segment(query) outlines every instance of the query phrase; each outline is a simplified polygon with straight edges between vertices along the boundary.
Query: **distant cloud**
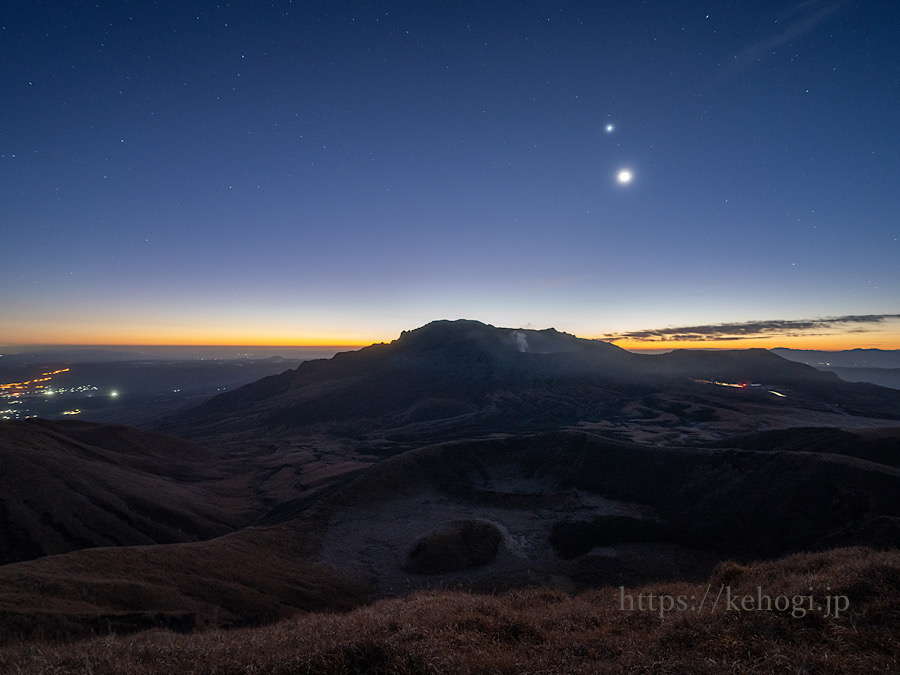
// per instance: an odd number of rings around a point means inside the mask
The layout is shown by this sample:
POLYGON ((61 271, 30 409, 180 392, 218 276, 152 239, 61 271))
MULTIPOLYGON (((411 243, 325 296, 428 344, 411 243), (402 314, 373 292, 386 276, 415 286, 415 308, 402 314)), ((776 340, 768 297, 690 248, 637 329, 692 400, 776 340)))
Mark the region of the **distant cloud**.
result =
POLYGON ((812 31, 846 4, 846 0, 834 0, 828 3, 821 0, 804 0, 787 9, 775 23, 781 30, 748 46, 733 58, 726 66, 720 77, 725 78, 751 68, 754 64, 767 58, 785 45, 796 41, 812 31), (782 27, 781 21, 788 22, 782 27))
POLYGON ((900 319, 900 314, 880 314, 876 315, 853 315, 804 320, 776 320, 718 324, 682 327, 671 327, 658 329, 605 334, 602 339, 609 341, 626 340, 648 342, 690 341, 717 341, 817 335, 822 335, 824 331, 838 329, 843 333, 862 333, 874 330, 874 325, 894 319, 900 319))

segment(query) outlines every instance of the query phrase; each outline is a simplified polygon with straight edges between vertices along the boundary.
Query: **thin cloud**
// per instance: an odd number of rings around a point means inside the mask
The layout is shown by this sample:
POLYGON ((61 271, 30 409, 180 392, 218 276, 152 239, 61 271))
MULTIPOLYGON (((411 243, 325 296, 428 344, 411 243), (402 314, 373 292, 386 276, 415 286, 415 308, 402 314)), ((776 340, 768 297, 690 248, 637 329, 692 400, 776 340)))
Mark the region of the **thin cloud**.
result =
POLYGON ((734 56, 733 60, 720 75, 721 78, 726 78, 746 70, 771 55, 784 45, 798 40, 815 29, 846 4, 846 0, 838 0, 826 4, 819 0, 805 0, 788 9, 781 18, 791 21, 786 28, 775 34, 751 44, 740 53, 734 56))
POLYGON ((862 333, 874 331, 877 325, 892 320, 900 319, 900 314, 880 314, 876 315, 852 315, 804 320, 775 320, 717 324, 682 327, 670 327, 658 329, 605 334, 603 339, 609 341, 626 340, 646 342, 664 342, 677 341, 681 342, 724 341, 773 337, 799 337, 813 335, 827 335, 829 330, 835 330, 840 333, 862 333))

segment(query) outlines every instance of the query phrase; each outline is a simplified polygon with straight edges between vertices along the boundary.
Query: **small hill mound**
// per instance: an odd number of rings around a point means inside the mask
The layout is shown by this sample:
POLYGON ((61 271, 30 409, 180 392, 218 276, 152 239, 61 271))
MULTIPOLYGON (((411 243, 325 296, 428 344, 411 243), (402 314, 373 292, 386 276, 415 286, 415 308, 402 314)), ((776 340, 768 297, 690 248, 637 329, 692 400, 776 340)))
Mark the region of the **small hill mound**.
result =
POLYGON ((420 574, 440 574, 462 570, 492 562, 496 557, 502 538, 500 531, 493 524, 478 520, 460 520, 450 522, 438 529, 431 531, 420 539, 407 554, 403 567, 407 571, 420 574))

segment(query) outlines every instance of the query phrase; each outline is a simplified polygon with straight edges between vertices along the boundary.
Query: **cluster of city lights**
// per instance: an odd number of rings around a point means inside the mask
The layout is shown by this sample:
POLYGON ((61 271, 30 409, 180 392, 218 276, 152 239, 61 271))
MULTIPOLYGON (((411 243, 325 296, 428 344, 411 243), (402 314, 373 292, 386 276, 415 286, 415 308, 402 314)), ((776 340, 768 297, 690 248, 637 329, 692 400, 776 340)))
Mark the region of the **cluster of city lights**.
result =
MULTIPOLYGON (((55 397, 59 395, 85 395, 89 397, 93 396, 93 392, 99 392, 98 387, 91 385, 53 388, 50 382, 53 376, 68 372, 70 368, 62 368, 57 370, 45 372, 40 377, 20 382, 4 383, 0 384, 0 402, 8 406, 4 409, 0 409, 0 420, 13 420, 26 419, 39 416, 25 406, 21 403, 31 397, 55 397)), ((78 407, 60 412, 63 415, 79 415, 82 411, 78 407)), ((109 392, 110 398, 118 398, 118 392, 114 390, 109 392)))
POLYGON ((32 393, 37 393, 49 385, 44 384, 52 379, 52 376, 69 371, 69 368, 61 369, 44 373, 38 378, 22 382, 12 383, 0 384, 0 395, 8 397, 13 397, 25 395, 32 393))

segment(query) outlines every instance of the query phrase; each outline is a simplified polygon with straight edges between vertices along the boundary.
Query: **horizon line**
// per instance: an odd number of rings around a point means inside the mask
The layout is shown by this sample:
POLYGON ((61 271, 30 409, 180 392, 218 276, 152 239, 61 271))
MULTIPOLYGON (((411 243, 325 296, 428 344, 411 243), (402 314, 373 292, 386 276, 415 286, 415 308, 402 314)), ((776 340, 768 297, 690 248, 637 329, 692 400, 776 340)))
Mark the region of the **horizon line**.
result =
MULTIPOLYGON (((363 343, 321 343, 301 344, 291 343, 275 344, 183 343, 138 344, 134 343, 34 343, 0 344, 0 356, 25 353, 36 351, 95 350, 107 349, 116 351, 131 350, 177 349, 182 350, 196 349, 200 350, 219 349, 260 349, 271 350, 280 349, 303 350, 357 350, 380 344, 389 344, 392 340, 363 343)), ((663 346, 658 342, 644 343, 648 346, 630 346, 621 348, 631 352, 653 352, 660 353, 679 350, 716 351, 746 351, 751 349, 809 351, 826 353, 859 350, 900 351, 900 349, 888 349, 877 347, 849 347, 841 349, 823 349, 781 346, 763 347, 709 346, 708 342, 696 341, 695 346, 673 345, 663 346)), ((599 338, 581 338, 615 345, 620 340, 606 340, 599 338)))

